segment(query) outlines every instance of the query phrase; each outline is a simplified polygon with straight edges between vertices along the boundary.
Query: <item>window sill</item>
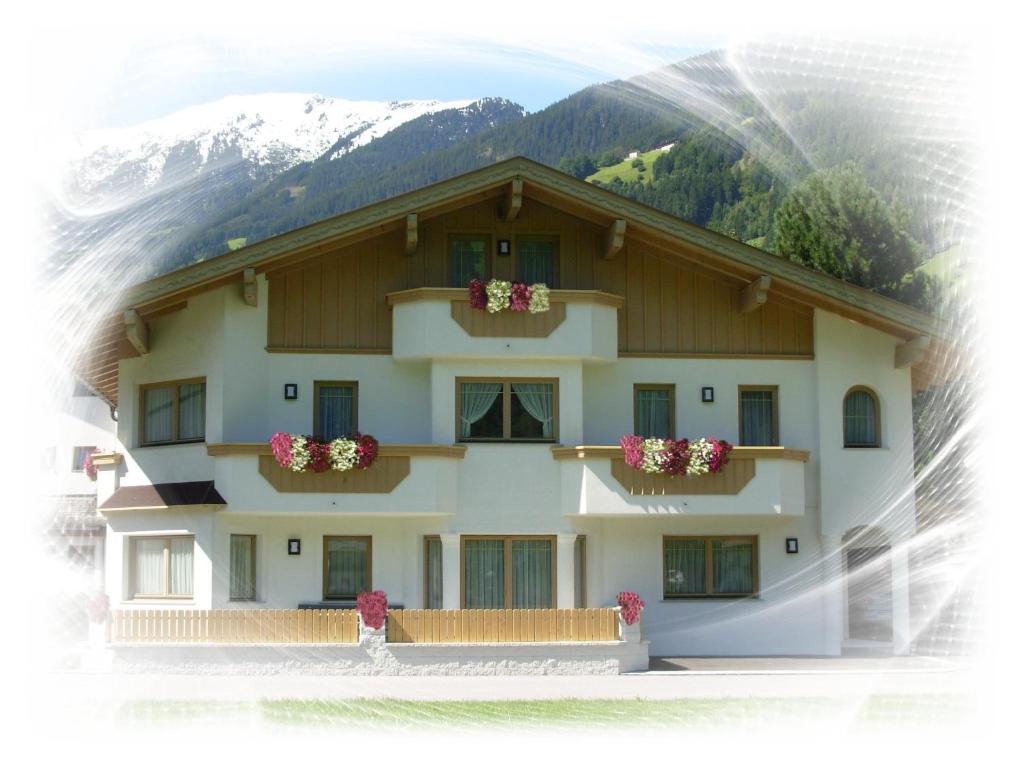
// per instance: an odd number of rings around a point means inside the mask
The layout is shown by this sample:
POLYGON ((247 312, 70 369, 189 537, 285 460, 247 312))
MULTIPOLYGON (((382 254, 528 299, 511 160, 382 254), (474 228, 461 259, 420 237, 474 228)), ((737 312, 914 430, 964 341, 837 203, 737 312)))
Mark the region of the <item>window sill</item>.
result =
POLYGON ((846 445, 841 448, 847 451, 889 451, 890 449, 884 446, 850 446, 846 445))
POLYGON ((705 601, 718 600, 730 602, 745 600, 760 600, 761 596, 757 594, 752 594, 748 595, 703 595, 682 596, 674 597, 665 597, 657 601, 665 604, 674 603, 679 603, 693 601, 705 601))
POLYGON ((461 443, 479 445, 491 444, 492 445, 506 445, 510 444, 527 445, 558 445, 557 439, 501 439, 493 438, 489 439, 485 438, 474 439, 470 438, 463 438, 456 442, 461 443))
POLYGON ((169 446, 190 445, 200 445, 206 442, 204 437, 196 440, 182 440, 165 442, 151 443, 141 443, 137 446, 140 448, 152 448, 169 446))
POLYGON ((161 598, 157 597, 150 598, 144 597, 123 600, 121 604, 130 605, 196 605, 195 601, 193 597, 172 598, 166 597, 161 598))

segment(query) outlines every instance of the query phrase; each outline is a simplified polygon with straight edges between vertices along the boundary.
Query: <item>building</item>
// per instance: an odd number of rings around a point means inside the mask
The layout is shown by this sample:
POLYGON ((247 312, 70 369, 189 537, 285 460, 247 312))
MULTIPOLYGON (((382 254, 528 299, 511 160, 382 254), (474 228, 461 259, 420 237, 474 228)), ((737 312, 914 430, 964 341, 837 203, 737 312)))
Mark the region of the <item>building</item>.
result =
POLYGON ((601 607, 615 605, 618 592, 631 589, 646 599, 642 629, 655 655, 839 654, 861 649, 906 653, 910 644, 906 542, 914 530, 911 394, 933 375, 939 331, 933 319, 911 308, 789 262, 517 157, 244 248, 134 286, 98 336, 85 375, 119 410, 117 445, 98 458, 100 509, 107 519, 106 585, 114 609, 276 609, 349 604, 360 590, 384 589, 392 603, 409 609, 601 607), (618 441, 629 434, 721 438, 736 445, 723 472, 697 477, 652 476, 626 465, 618 441), (357 430, 379 439, 379 457, 364 471, 296 473, 278 465, 267 442, 275 432, 337 436, 357 430), (472 276, 549 284, 549 312, 491 312, 470 307, 466 285, 472 276))
POLYGON ((43 548, 58 573, 55 582, 57 596, 46 602, 53 607, 52 618, 61 640, 74 642, 86 636, 86 620, 81 595, 103 588, 104 546, 106 522, 97 512, 96 483, 86 472, 86 459, 94 451, 112 450, 116 444, 116 422, 110 405, 79 381, 65 380, 59 386, 61 395, 41 434, 50 436, 42 451, 39 486, 43 489, 42 508, 43 512, 42 525, 43 548))

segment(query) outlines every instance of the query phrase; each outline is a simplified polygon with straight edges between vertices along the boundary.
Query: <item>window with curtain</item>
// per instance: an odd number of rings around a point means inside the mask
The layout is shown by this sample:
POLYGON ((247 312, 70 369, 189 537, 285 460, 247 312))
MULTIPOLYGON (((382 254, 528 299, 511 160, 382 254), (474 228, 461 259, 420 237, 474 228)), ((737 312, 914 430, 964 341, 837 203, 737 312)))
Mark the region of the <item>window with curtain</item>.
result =
POLYGON ((878 400, 872 391, 862 387, 854 387, 844 397, 844 447, 879 447, 880 443, 879 405, 878 400))
POLYGON ((739 390, 739 436, 741 445, 752 446, 774 446, 779 444, 778 415, 778 388, 773 386, 753 387, 741 386, 739 390))
POLYGON ((557 432, 556 423, 556 382, 512 380, 498 381, 456 381, 458 395, 458 440, 496 440, 555 441, 557 432))
POLYGON ((232 534, 230 538, 230 559, 229 563, 230 595, 230 600, 254 600, 256 596, 255 567, 255 553, 256 539, 255 535, 232 534))
POLYGON ((349 435, 357 431, 357 382, 321 382, 317 381, 314 385, 314 435, 328 441, 349 435))
POLYGON ((757 537, 750 536, 696 537, 669 537, 664 537, 663 548, 663 586, 665 598, 694 597, 742 597, 757 593, 757 537))
POLYGON ((84 471, 85 459, 95 450, 95 446, 75 446, 73 450, 72 465, 72 472, 80 472, 84 471))
POLYGON ((488 276, 489 237, 451 237, 450 242, 450 273, 451 287, 467 287, 471 279, 476 278, 485 280, 488 276))
POLYGON ((131 541, 133 582, 133 597, 183 598, 193 596, 194 536, 176 537, 133 537, 131 541))
POLYGON ((324 536, 323 595, 325 599, 355 599, 359 593, 371 590, 371 537, 355 536, 324 536))
POLYGON ((442 544, 439 536, 428 536, 424 537, 425 551, 424 607, 425 609, 442 609, 443 599, 442 560, 442 544))
POLYGON ((141 445, 150 445, 179 442, 200 441, 205 438, 205 410, 206 388, 205 379, 147 385, 142 386, 141 445))
POLYGON ((675 435, 673 414, 674 410, 674 384, 636 384, 634 390, 635 434, 647 437, 668 438, 673 439, 675 435))
POLYGON ((516 241, 517 257, 517 274, 520 280, 527 284, 544 283, 551 288, 558 288, 558 244, 556 240, 551 238, 542 239, 538 238, 520 238, 516 241))
POLYGON ((463 608, 554 608, 553 570, 555 559, 555 546, 552 537, 464 537, 462 541, 463 565, 463 608))

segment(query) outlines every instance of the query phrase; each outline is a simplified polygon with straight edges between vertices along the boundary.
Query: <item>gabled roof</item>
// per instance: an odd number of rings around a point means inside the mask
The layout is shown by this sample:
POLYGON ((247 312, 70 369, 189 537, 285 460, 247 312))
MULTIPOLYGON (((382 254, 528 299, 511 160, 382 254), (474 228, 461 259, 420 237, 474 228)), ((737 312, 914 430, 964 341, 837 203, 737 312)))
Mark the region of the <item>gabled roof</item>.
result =
POLYGON ((121 306, 135 308, 200 288, 237 280, 246 267, 264 267, 299 251, 311 255, 335 242, 401 219, 407 215, 447 207, 472 195, 499 188, 516 177, 524 180, 526 197, 542 190, 542 197, 551 202, 556 198, 572 202, 610 220, 624 218, 628 223, 628 236, 657 233, 663 239, 673 239, 732 262, 752 274, 765 274, 828 300, 856 309, 903 328, 903 337, 938 332, 934 317, 904 304, 769 253, 609 191, 523 157, 516 157, 336 216, 175 271, 129 288, 122 297, 121 306))
MULTIPOLYGON (((750 281, 764 274, 772 278, 772 291, 853 319, 904 339, 940 335, 938 323, 934 317, 904 304, 792 262, 583 181, 523 157, 516 157, 323 220, 132 286, 120 296, 120 309, 132 308, 151 316, 179 305, 190 296, 241 280, 245 270, 267 271, 401 226, 408 214, 416 213, 420 220, 500 195, 513 179, 522 179, 524 195, 605 226, 624 218, 628 237, 686 251, 686 256, 750 281)), ((114 372, 106 362, 97 378, 95 360, 92 365, 92 385, 105 393, 116 392, 116 359, 124 327, 119 315, 109 322, 97 345, 108 358, 113 357, 114 372)))

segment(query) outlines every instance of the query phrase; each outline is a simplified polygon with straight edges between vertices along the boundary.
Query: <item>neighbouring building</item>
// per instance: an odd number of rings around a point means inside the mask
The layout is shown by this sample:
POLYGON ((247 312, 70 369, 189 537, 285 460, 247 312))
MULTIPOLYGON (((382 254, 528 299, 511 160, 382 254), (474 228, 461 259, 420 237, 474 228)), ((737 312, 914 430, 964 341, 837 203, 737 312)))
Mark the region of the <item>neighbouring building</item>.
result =
POLYGON ((911 393, 935 375, 940 332, 933 318, 894 301, 815 272, 519 157, 299 229, 133 286, 97 337, 84 377, 118 409, 117 438, 99 458, 99 510, 106 519, 106 588, 115 610, 348 606, 361 590, 384 589, 392 603, 411 609, 600 607, 615 605, 618 592, 631 589, 644 597, 643 631, 656 655, 839 654, 861 649, 906 653, 910 643, 907 542, 914 530, 911 393), (721 473, 693 477, 647 474, 626 464, 619 440, 630 433, 660 437, 717 437, 736 445, 721 473), (358 431, 379 439, 379 456, 368 469, 299 474, 277 464, 267 441, 276 432, 336 437, 358 431), (474 276, 548 284, 548 312, 473 309, 466 287, 474 276))

